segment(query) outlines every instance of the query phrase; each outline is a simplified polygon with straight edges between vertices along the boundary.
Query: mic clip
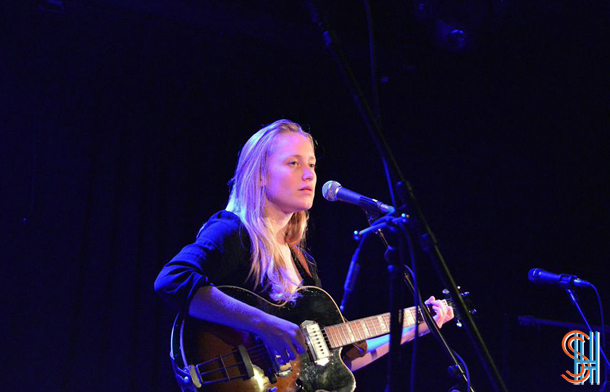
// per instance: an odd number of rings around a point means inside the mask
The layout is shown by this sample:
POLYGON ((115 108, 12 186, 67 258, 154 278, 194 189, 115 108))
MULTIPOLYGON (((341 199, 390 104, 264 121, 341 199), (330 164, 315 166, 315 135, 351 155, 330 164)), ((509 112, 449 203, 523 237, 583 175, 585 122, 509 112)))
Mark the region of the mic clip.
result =
POLYGON ((561 287, 565 289, 569 289, 573 287, 574 287, 574 281, 578 279, 575 275, 561 274, 559 280, 557 284, 561 287))

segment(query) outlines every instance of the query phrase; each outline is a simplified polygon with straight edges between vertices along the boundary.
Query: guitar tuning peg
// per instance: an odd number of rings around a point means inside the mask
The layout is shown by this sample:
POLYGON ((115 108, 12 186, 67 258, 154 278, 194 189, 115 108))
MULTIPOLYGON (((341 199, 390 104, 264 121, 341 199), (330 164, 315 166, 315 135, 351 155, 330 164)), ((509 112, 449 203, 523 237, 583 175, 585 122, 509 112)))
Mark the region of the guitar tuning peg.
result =
POLYGON ((443 289, 442 292, 442 294, 446 296, 449 295, 449 290, 447 289, 443 289))
POLYGON ((456 322, 456 327, 461 328, 463 327, 463 324, 460 319, 457 319, 456 322))
POLYGON ((473 309, 468 312, 472 315, 476 315, 477 314, 477 310, 475 309, 473 309))
POLYGON ((460 294, 462 295, 460 296, 464 297, 468 297, 470 294, 471 293, 467 291, 460 294))

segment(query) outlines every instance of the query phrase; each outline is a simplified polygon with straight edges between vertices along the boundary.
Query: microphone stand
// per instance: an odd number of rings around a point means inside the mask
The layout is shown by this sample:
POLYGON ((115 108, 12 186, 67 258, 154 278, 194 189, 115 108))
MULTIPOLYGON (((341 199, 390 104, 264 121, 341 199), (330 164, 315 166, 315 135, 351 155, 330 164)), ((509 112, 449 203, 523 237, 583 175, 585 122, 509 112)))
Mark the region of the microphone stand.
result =
MULTIPOLYGON (((455 364, 451 367, 455 373, 455 378, 461 378, 465 385, 469 385, 469 380, 465 370, 454 354, 454 352, 451 348, 441 332, 440 329, 434 320, 427 306, 421 300, 421 294, 417 293, 417 297, 420 305, 419 308, 430 331, 437 339, 442 346, 449 359, 455 364)), ((403 278, 404 282, 411 291, 416 292, 411 277, 405 271, 403 278)), ((469 392, 475 392, 474 388, 470 385, 469 392)))
MULTIPOLYGON (((578 302, 578 299, 574 291, 570 287, 565 289, 571 300, 574 305, 580 314, 582 318, 584 323, 592 334, 594 330, 589 323, 580 306, 578 302)), ((607 378, 608 369, 610 368, 610 363, 605 353, 604 348, 600 346, 600 352, 605 362, 605 378, 607 378)), ((603 391, 608 380, 604 380, 602 389, 603 391)), ((605 333, 605 327, 603 324, 601 334, 605 333)), ((600 344, 599 340, 596 344, 600 344)))
MULTIPOLYGON (((368 236, 359 236, 359 244, 352 256, 350 264, 344 285, 344 294, 340 306, 341 313, 345 311, 354 288, 360 271, 360 253, 368 236)), ((364 209, 362 209, 365 214, 370 226, 379 218, 379 214, 374 214, 364 209)), ((374 232, 379 235, 387 246, 387 242, 383 236, 383 232, 379 229, 374 232)))
MULTIPOLYGON (((410 225, 409 229, 414 237, 418 239, 421 247, 433 264, 442 283, 450 292, 455 300, 459 310, 464 316, 463 324, 469 338, 494 390, 508 392, 498 369, 472 317, 467 310, 464 301, 437 245, 436 239, 419 207, 412 188, 403 175, 391 151, 379 124, 372 112, 370 107, 355 76, 350 67, 325 16, 320 14, 314 0, 307 0, 306 5, 309 11, 312 22, 318 26, 322 32, 324 42, 337 65, 351 93, 358 111, 381 157, 387 176, 390 190, 394 189, 388 163, 391 163, 394 173, 399 179, 397 191, 413 220, 417 221, 417 225, 410 225)), ((395 372, 389 371, 388 375, 392 388, 389 392, 399 392, 398 380, 395 372)), ((400 286, 390 283, 392 290, 398 290, 400 286)), ((398 363, 390 364, 389 369, 397 369, 398 363)), ((398 355, 390 353, 390 358, 395 361, 398 355)), ((391 351, 396 351, 396 344, 391 345, 391 351)), ((390 317, 395 323, 398 318, 394 315, 390 317)), ((392 200, 399 200, 393 193, 392 200)), ((398 313, 396 308, 393 313, 398 313)))
MULTIPOLYGON (((390 218, 386 217, 379 219, 383 223, 371 222, 372 216, 366 211, 371 227, 354 235, 361 238, 361 244, 365 241, 366 237, 373 232, 379 235, 386 248, 384 256, 387 262, 390 279, 390 357, 388 372, 391 376, 386 391, 398 390, 398 384, 393 384, 392 380, 398 380, 399 374, 399 359, 403 312, 399 311, 402 300, 401 280, 407 286, 415 299, 417 304, 416 309, 416 316, 418 320, 420 311, 431 333, 437 338, 449 358, 454 363, 451 367, 456 373, 456 378, 461 378, 465 385, 469 385, 469 381, 465 371, 447 342, 433 318, 428 308, 421 299, 421 294, 414 284, 411 276, 405 271, 406 259, 404 249, 404 242, 408 234, 405 230, 402 235, 398 235, 396 228, 399 227, 404 230, 404 226, 408 221, 404 214, 397 218, 390 218), (391 238, 391 243, 398 243, 398 250, 390 244, 387 237, 391 238), (391 234, 386 237, 385 233, 391 234)), ((417 319, 415 326, 415 334, 418 335, 419 324, 417 319)), ((474 388, 470 385, 469 392, 475 392, 474 388)))
POLYGON ((356 281, 358 277, 360 269, 359 259, 361 250, 364 244, 365 238, 362 238, 359 244, 352 257, 344 285, 344 294, 341 302, 340 307, 341 312, 345 312, 348 303, 352 293, 355 286, 356 281))

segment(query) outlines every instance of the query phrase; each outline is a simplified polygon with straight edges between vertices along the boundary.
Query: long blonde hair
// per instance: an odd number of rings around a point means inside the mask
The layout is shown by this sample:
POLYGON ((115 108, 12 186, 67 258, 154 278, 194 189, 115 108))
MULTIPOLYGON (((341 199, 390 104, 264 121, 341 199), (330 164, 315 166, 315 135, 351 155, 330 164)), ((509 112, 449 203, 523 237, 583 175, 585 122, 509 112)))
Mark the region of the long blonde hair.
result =
MULTIPOLYGON (((265 218, 264 213, 267 200, 263 183, 267 173, 268 159, 272 152, 277 138, 281 134, 291 132, 300 134, 308 138, 314 146, 313 138, 297 124, 291 121, 282 119, 264 127, 250 137, 241 150, 234 176, 231 181, 231 191, 226 209, 238 215, 246 228, 251 240, 251 266, 248 278, 254 279, 254 286, 263 286, 263 290, 271 288, 271 298, 275 300, 288 301, 293 299, 292 287, 301 282, 294 282, 289 276, 287 267, 293 260, 285 260, 280 251, 280 247, 265 218)), ((305 247, 305 238, 309 216, 308 211, 300 211, 293 214, 287 226, 285 241, 294 252, 298 252, 305 247)))

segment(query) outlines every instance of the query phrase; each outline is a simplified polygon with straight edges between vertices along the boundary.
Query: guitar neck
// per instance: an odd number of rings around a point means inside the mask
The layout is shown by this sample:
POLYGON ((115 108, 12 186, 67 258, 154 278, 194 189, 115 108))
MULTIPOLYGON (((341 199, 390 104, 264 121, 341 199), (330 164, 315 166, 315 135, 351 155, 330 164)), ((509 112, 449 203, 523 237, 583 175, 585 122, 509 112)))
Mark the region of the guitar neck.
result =
MULTIPOLYGON (((331 326, 324 328, 331 347, 333 349, 387 334, 390 332, 390 312, 382 314, 331 326)), ((402 310, 403 314, 403 328, 409 327, 422 322, 423 318, 420 310, 419 317, 416 317, 416 307, 411 307, 402 310)))

